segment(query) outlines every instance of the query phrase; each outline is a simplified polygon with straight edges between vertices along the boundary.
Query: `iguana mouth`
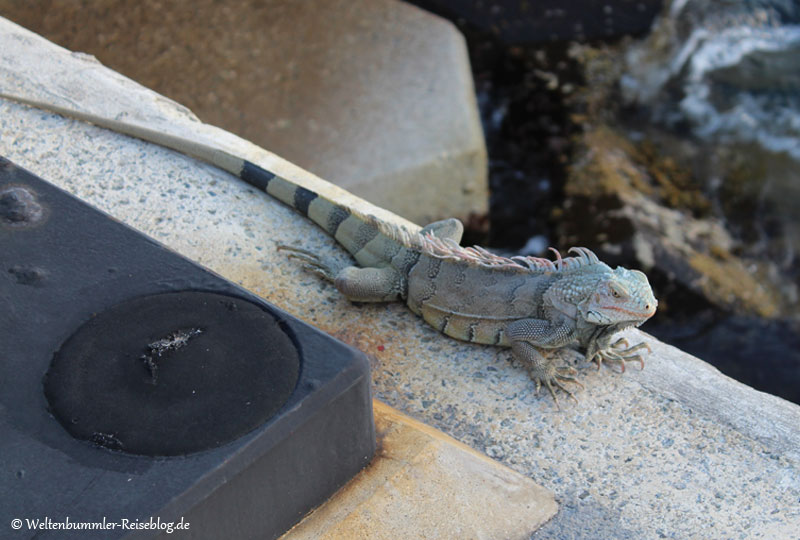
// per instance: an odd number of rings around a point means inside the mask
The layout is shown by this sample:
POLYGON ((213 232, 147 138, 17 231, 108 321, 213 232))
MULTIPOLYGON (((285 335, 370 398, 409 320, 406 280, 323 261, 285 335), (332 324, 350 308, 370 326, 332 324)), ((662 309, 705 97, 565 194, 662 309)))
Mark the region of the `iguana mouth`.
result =
POLYGON ((648 318, 653 316, 656 312, 656 308, 654 307, 648 311, 645 312, 629 310, 618 306, 604 306, 603 309, 608 309, 617 311, 633 316, 637 318, 648 318))

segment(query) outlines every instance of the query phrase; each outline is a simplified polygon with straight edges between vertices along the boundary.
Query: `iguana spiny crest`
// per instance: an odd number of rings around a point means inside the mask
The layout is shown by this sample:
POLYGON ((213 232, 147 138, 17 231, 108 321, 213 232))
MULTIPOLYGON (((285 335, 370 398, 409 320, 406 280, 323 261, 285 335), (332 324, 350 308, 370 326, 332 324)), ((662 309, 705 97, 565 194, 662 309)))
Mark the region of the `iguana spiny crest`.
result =
POLYGON ((649 348, 645 343, 631 346, 623 339, 613 340, 614 333, 628 326, 639 325, 655 313, 657 304, 646 277, 641 272, 619 268, 612 270, 586 248, 571 248, 577 256, 564 258, 556 251, 556 260, 531 257, 501 257, 478 247, 460 247, 463 225, 454 219, 436 222, 416 232, 365 215, 314 192, 211 143, 205 144, 138 124, 100 116, 0 92, 1 97, 82 120, 182 152, 215 165, 290 206, 325 230, 351 253, 360 266, 337 268, 321 261, 315 255, 297 247, 284 246, 311 271, 333 282, 351 300, 372 302, 402 299, 415 312, 443 333, 462 340, 511 347, 513 356, 527 367, 538 388, 544 383, 556 401, 555 386, 572 395, 563 382, 577 383, 574 369, 557 366, 557 351, 577 345, 585 350, 588 361, 615 363, 623 369, 627 361, 643 362, 640 351, 649 348))

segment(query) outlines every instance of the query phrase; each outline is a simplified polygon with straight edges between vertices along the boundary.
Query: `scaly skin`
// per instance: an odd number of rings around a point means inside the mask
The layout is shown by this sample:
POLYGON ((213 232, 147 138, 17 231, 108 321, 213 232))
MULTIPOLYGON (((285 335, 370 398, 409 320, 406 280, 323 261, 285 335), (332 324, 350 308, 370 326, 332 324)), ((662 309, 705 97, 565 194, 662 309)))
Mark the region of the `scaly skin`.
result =
POLYGON ((654 314, 657 303, 644 273, 623 268, 611 269, 586 248, 573 248, 578 256, 554 261, 529 257, 508 259, 493 255, 479 248, 464 248, 457 245, 462 229, 458 220, 445 220, 428 226, 416 235, 381 224, 379 234, 372 236, 369 243, 351 251, 358 261, 369 259, 370 266, 333 269, 308 252, 282 245, 309 270, 333 282, 338 290, 353 300, 363 302, 404 300, 412 311, 442 333, 464 341, 510 347, 514 356, 526 366, 538 390, 544 383, 558 405, 555 387, 574 397, 564 383, 579 384, 574 369, 557 366, 563 349, 576 345, 584 349, 588 360, 618 365, 623 372, 627 361, 644 362, 640 351, 648 347, 643 343, 630 347, 625 340, 612 341, 614 334, 627 327, 640 325, 654 314))
POLYGON ((293 183, 257 165, 223 151, 137 125, 0 93, 2 97, 82 120, 182 152, 222 168, 297 210, 334 237, 355 259, 359 266, 336 267, 319 260, 315 254, 296 247, 281 245, 308 270, 332 282, 339 291, 354 302, 405 301, 410 309, 442 333, 460 340, 511 348, 512 355, 526 366, 538 389, 544 383, 558 405, 556 387, 575 397, 564 383, 580 385, 572 368, 559 366, 559 360, 576 346, 584 349, 587 360, 618 365, 623 372, 627 362, 638 361, 643 366, 641 351, 649 348, 644 344, 631 346, 623 339, 614 340, 614 335, 624 328, 640 325, 654 314, 657 304, 644 273, 623 268, 611 269, 586 248, 572 248, 576 256, 563 259, 556 251, 556 261, 529 257, 502 258, 479 248, 459 247, 464 226, 456 219, 443 220, 415 232, 359 213, 293 183))

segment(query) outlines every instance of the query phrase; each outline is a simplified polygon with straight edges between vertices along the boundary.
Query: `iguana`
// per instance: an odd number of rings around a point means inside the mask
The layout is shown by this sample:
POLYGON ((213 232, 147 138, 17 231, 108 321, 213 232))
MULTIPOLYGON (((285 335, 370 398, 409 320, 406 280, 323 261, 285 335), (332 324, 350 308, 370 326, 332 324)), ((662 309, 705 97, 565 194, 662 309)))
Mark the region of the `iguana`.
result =
POLYGON ((644 342, 630 347, 625 339, 614 340, 614 334, 627 327, 639 326, 654 314, 658 305, 645 275, 640 271, 608 267, 588 248, 570 248, 575 256, 564 258, 555 249, 555 260, 532 257, 501 257, 478 247, 460 247, 463 225, 453 218, 433 223, 416 232, 355 211, 285 179, 250 162, 220 150, 140 126, 0 93, 3 97, 98 125, 191 155, 227 171, 291 207, 333 236, 354 258, 359 266, 338 266, 322 262, 315 254, 295 247, 278 245, 312 272, 329 281, 350 300, 360 302, 383 302, 402 300, 416 314, 444 334, 465 341, 511 348, 513 357, 526 366, 538 391, 544 383, 558 406, 556 386, 575 398, 564 382, 578 384, 575 368, 558 366, 561 354, 575 346, 584 348, 586 360, 617 364, 624 372, 625 362, 638 361, 644 366, 640 351, 649 348, 644 342))

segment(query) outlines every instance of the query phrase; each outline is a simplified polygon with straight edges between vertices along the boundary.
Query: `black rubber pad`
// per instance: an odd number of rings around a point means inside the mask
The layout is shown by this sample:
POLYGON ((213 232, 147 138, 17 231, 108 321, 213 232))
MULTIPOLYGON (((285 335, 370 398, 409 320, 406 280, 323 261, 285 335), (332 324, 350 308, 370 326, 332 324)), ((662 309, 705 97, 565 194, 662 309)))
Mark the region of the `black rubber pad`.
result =
POLYGON ((187 291, 146 296, 120 303, 95 316, 79 328, 57 352, 45 377, 45 392, 53 414, 73 436, 115 450, 151 456, 174 456, 216 447, 239 437, 261 425, 275 414, 291 395, 298 380, 300 363, 296 345, 282 324, 261 306, 239 298, 214 293, 187 291))
MULTIPOLYGON (((192 524, 188 534, 194 540, 229 538, 277 538, 337 490, 370 461, 376 442, 372 412, 369 365, 364 355, 106 215, 0 156, 0 538, 13 519, 42 515, 55 522, 182 521, 192 524)), ((117 529, 92 536, 109 539, 171 536, 162 532, 117 529)), ((38 532, 35 537, 84 540, 88 532, 77 529, 38 532)), ((271 268, 265 268, 260 278, 269 286, 271 268)))

